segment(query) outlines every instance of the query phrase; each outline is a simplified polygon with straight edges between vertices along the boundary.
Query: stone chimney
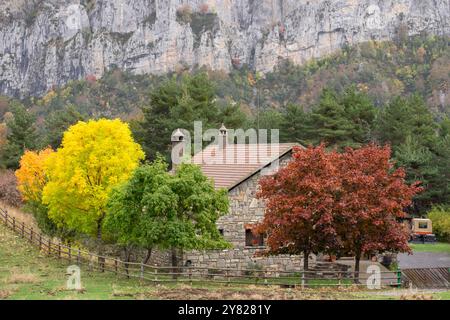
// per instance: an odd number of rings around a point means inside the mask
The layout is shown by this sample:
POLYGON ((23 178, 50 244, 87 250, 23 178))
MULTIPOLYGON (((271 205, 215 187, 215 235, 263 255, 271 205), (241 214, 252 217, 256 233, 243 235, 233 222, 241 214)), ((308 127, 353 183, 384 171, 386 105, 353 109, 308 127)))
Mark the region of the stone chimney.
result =
POLYGON ((172 146, 172 161, 173 163, 177 162, 181 162, 182 159, 184 155, 185 143, 185 136, 180 129, 176 129, 172 134, 171 138, 172 146), (177 158, 179 159, 174 159, 177 158))
POLYGON ((219 130, 219 147, 225 149, 228 143, 228 131, 226 127, 225 127, 223 123, 220 129, 219 130))

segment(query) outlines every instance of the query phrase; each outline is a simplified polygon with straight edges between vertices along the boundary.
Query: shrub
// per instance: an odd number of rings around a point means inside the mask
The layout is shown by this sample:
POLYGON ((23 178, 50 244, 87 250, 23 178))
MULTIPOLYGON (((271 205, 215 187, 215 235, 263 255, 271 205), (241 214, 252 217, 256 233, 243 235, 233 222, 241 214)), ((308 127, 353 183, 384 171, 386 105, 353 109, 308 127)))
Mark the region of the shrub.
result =
POLYGON ((178 22, 189 23, 192 21, 192 9, 190 5, 189 4, 185 4, 183 5, 177 9, 176 15, 177 19, 178 22))
POLYGON ((13 171, 9 170, 4 171, 0 172, 0 200, 9 205, 16 207, 20 206, 22 202, 20 194, 16 187, 17 187, 17 181, 13 171))
POLYGON ((432 224, 433 230, 439 240, 443 241, 450 242, 450 211, 448 208, 440 207, 434 207, 428 214, 428 218, 432 220, 432 224))
POLYGON ((204 3, 200 5, 199 8, 199 12, 203 14, 205 14, 209 12, 209 7, 207 3, 204 3))

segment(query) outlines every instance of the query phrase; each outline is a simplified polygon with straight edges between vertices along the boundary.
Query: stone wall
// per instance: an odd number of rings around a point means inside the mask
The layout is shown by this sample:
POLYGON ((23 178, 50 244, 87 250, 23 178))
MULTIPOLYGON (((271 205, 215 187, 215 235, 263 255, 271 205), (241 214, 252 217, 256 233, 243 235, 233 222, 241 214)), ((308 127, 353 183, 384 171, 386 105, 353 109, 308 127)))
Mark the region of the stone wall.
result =
MULTIPOLYGON (((226 250, 193 251, 184 253, 184 264, 188 261, 191 263, 191 266, 200 267, 215 268, 219 269, 228 268, 234 269, 237 271, 241 269, 249 269, 275 271, 292 271, 301 270, 303 267, 303 258, 299 255, 257 256, 257 253, 262 250, 259 248, 254 248, 247 247, 243 248, 237 248, 226 250)), ((310 267, 314 267, 316 260, 314 255, 311 255, 309 263, 310 267)))

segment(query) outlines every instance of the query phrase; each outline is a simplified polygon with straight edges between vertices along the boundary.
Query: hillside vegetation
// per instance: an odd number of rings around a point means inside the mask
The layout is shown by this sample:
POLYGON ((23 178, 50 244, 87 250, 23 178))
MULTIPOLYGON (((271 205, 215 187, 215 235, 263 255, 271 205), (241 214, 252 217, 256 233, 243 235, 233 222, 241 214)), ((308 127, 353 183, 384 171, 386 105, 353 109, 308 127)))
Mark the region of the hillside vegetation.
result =
MULTIPOLYGON (((356 85, 367 92, 377 105, 385 103, 395 96, 418 93, 424 97, 429 107, 436 115, 449 114, 450 97, 449 93, 450 73, 450 37, 418 36, 388 42, 378 42, 372 41, 353 46, 349 46, 330 56, 317 60, 313 60, 302 66, 297 66, 285 60, 280 61, 275 71, 262 76, 248 69, 245 65, 237 68, 231 74, 207 70, 216 89, 216 94, 223 104, 237 103, 248 113, 253 113, 257 106, 264 108, 285 106, 290 103, 303 105, 308 111, 317 101, 323 88, 327 87, 339 91, 351 84, 356 85)), ((186 68, 175 73, 162 76, 144 75, 135 75, 116 69, 109 70, 100 80, 91 75, 82 80, 74 81, 61 88, 55 88, 42 97, 29 97, 24 104, 41 119, 50 113, 71 105, 80 113, 90 117, 120 117, 126 119, 139 117, 141 105, 145 104, 154 88, 167 79, 173 77, 178 78, 186 72, 198 72, 198 69, 190 70, 186 68)), ((7 112, 12 101, 4 96, 0 101, 0 117, 7 112)))

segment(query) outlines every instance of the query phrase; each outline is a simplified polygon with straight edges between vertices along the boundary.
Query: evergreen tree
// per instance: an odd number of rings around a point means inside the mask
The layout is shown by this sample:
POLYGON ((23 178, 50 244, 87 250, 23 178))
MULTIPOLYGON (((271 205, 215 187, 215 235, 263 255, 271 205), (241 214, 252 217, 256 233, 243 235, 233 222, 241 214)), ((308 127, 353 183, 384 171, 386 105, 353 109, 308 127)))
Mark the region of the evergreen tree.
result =
POLYGON ((306 144, 307 138, 305 132, 305 126, 308 120, 308 114, 304 112, 303 108, 300 106, 292 104, 288 104, 283 113, 283 119, 282 128, 280 134, 280 138, 282 142, 297 142, 302 144, 306 144))
POLYGON ((32 114, 27 111, 23 105, 17 102, 13 102, 11 106, 11 110, 13 117, 7 121, 7 128, 8 132, 7 137, 8 141, 3 150, 2 159, 2 166, 13 169, 18 169, 19 161, 25 150, 35 148, 36 144, 36 131, 34 126, 35 118, 32 114))
POLYGON ((305 126, 306 139, 315 144, 324 142, 331 146, 344 147, 346 146, 357 147, 370 141, 370 134, 375 116, 376 111, 373 104, 365 93, 360 92, 354 87, 349 87, 340 95, 333 91, 328 89, 324 90, 317 106, 314 107, 305 126))
POLYGON ((384 144, 390 143, 394 150, 400 145, 406 142, 407 136, 414 136, 421 140, 419 142, 422 146, 432 147, 436 141, 436 124, 431 113, 426 106, 422 98, 418 94, 407 98, 399 97, 392 100, 380 113, 376 121, 376 135, 379 141, 384 144))
POLYGON ((431 113, 420 96, 416 95, 407 98, 397 97, 380 112, 376 125, 376 137, 382 143, 387 143, 392 145, 397 166, 401 166, 406 169, 408 182, 421 181, 424 191, 414 198, 414 213, 421 215, 434 204, 448 203, 450 194, 449 185, 450 180, 449 173, 450 164, 449 160, 450 154, 448 140, 448 125, 447 120, 442 121, 440 126, 435 122, 431 113))
POLYGON ((77 111, 75 105, 67 105, 63 110, 59 110, 51 113, 45 121, 45 136, 43 142, 44 146, 51 146, 54 150, 60 146, 62 140, 63 134, 71 125, 75 124, 79 121, 83 121, 84 117, 77 111))
POLYGON ((439 181, 439 170, 435 163, 437 159, 436 155, 427 148, 422 145, 416 137, 408 136, 406 139, 405 143, 397 147, 394 156, 397 166, 405 168, 407 173, 407 179, 408 183, 413 183, 417 181, 420 181, 424 191, 416 196, 414 200, 414 211, 418 213, 422 212, 431 205, 436 195, 436 188, 434 188, 435 184, 439 181))
POLYGON ((170 137, 172 132, 177 128, 182 128, 193 132, 194 121, 202 121, 203 130, 211 128, 218 128, 223 121, 228 126, 236 126, 241 127, 245 121, 245 117, 236 107, 219 108, 216 99, 215 92, 215 88, 205 72, 194 75, 184 75, 178 82, 176 78, 169 79, 160 86, 151 92, 149 105, 143 107, 144 119, 140 125, 132 125, 138 130, 134 133, 139 142, 140 141, 149 159, 154 159, 157 153, 161 153, 168 156, 170 152, 170 137), (238 122, 242 122, 240 126, 238 122))

